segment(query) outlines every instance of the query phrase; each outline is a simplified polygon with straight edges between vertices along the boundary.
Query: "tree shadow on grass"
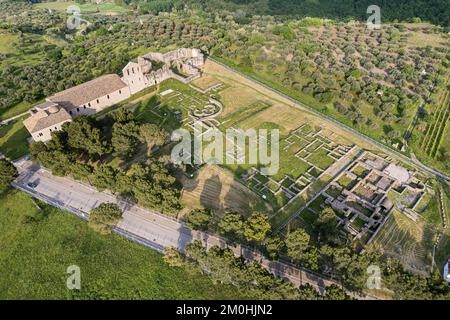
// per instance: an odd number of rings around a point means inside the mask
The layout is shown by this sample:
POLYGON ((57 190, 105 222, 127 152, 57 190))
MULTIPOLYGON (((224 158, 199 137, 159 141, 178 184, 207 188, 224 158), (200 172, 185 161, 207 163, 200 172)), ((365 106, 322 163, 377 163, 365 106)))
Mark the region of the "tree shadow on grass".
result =
POLYGON ((10 159, 14 160, 19 158, 25 155, 29 152, 27 139, 29 138, 29 134, 26 128, 19 123, 15 122, 9 124, 5 127, 1 128, 0 133, 0 152, 10 159))

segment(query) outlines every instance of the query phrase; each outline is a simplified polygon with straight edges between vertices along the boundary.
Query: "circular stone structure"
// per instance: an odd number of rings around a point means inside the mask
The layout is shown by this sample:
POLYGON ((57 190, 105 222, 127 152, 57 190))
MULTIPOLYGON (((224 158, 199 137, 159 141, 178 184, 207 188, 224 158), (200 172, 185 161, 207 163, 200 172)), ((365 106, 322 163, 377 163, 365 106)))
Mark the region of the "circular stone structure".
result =
POLYGON ((209 102, 210 103, 202 108, 204 109, 198 110, 197 108, 193 107, 192 106, 189 110, 189 115, 198 120, 205 120, 212 119, 219 115, 223 110, 223 106, 221 102, 217 100, 212 97, 210 97, 209 102))

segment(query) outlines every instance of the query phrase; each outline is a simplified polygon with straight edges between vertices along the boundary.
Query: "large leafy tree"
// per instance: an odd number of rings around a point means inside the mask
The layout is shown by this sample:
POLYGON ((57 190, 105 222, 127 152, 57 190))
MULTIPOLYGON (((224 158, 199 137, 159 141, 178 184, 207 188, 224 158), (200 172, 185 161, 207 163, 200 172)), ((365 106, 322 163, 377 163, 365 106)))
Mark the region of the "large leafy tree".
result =
POLYGON ((325 288, 325 294, 324 298, 328 300, 349 300, 350 298, 347 294, 344 289, 334 284, 329 286, 325 288))
POLYGON ((116 179, 117 171, 113 168, 110 166, 106 165, 98 167, 94 172, 93 175, 93 180, 92 182, 95 187, 101 191, 105 190, 106 189, 113 191, 115 191, 116 187, 116 179))
POLYGON ((6 191, 10 186, 13 181, 18 177, 18 173, 17 170, 13 164, 5 159, 0 159, 0 194, 6 191))
POLYGON ((243 235, 249 241, 260 242, 264 240, 271 230, 271 226, 269 222, 266 214, 258 212, 253 212, 250 216, 245 223, 243 235))
POLYGON ((128 174, 132 177, 133 181, 132 193, 139 204, 145 207, 157 210, 169 215, 175 216, 182 207, 180 200, 180 191, 175 179, 162 164, 150 161, 146 164, 148 165, 135 164, 131 167, 128 174))
POLYGON ((307 284, 299 287, 299 291, 300 293, 298 299, 299 300, 318 300, 322 299, 322 298, 317 290, 309 284, 307 284))
POLYGON ((71 171, 72 175, 75 179, 82 180, 86 179, 90 184, 90 177, 93 172, 93 167, 88 164, 86 164, 78 162, 74 162, 71 166, 71 171))
POLYGON ((146 143, 147 147, 147 151, 149 155, 150 154, 153 147, 156 146, 160 146, 164 144, 167 138, 167 132, 163 129, 159 128, 158 126, 154 124, 147 123, 140 126, 140 136, 142 141, 146 143))
POLYGON ((271 259, 277 259, 281 250, 283 250, 284 246, 284 242, 277 236, 274 236, 267 238, 265 242, 266 248, 268 252, 271 259))
POLYGON ((46 167, 50 169, 54 175, 61 176, 65 176, 71 174, 71 166, 74 162, 75 158, 74 154, 68 154, 61 151, 57 150, 55 151, 51 151, 42 153, 38 155, 38 159, 44 167, 46 167))
POLYGON ((111 115, 113 120, 117 123, 126 123, 134 121, 134 116, 132 112, 127 109, 123 108, 120 108, 112 113, 111 115))
POLYGON ((187 217, 187 225, 193 229, 196 230, 200 230, 204 231, 207 230, 209 224, 212 218, 211 210, 207 209, 195 209, 191 211, 187 217))
POLYGON ((186 246, 186 256, 190 259, 198 263, 200 263, 205 259, 206 255, 206 250, 203 246, 201 242, 202 241, 196 240, 186 246))
POLYGON ((304 229, 300 228, 294 231, 290 232, 286 237, 285 242, 287 249, 287 253, 289 257, 295 260, 300 260, 305 252, 308 248, 310 237, 304 229))
POLYGON ((100 156, 104 154, 108 151, 108 145, 107 141, 103 139, 102 134, 100 129, 95 127, 90 119, 83 116, 78 118, 74 121, 64 126, 65 130, 68 135, 68 142, 69 146, 75 149, 85 150, 87 152, 91 155, 96 155, 100 156))
POLYGON ((337 233, 336 224, 337 226, 336 214, 331 207, 325 207, 320 213, 318 218, 315 223, 316 230, 320 237, 321 241, 326 242, 330 240, 334 239, 337 233))
POLYGON ((139 143, 139 126, 135 122, 131 121, 126 123, 117 122, 113 125, 112 132, 112 137, 111 141, 114 152, 115 155, 125 159, 129 158, 135 154, 137 147, 139 143))
POLYGON ((241 237, 243 233, 244 229, 244 222, 242 217, 239 213, 231 212, 226 212, 218 224, 218 230, 220 234, 232 239, 236 239, 241 237))
POLYGON ((184 258, 183 257, 177 249, 173 247, 166 247, 164 251, 164 255, 163 259, 169 266, 174 267, 180 267, 182 266, 184 262, 184 258))
POLYGON ((121 218, 123 213, 117 204, 113 203, 102 203, 97 207, 91 210, 89 218, 89 225, 99 232, 104 233, 110 233, 111 229, 121 218))
POLYGON ((40 141, 38 142, 32 142, 34 143, 30 144, 29 151, 30 149, 31 159, 34 161, 40 161, 39 156, 43 153, 48 151, 48 148, 44 142, 40 141))

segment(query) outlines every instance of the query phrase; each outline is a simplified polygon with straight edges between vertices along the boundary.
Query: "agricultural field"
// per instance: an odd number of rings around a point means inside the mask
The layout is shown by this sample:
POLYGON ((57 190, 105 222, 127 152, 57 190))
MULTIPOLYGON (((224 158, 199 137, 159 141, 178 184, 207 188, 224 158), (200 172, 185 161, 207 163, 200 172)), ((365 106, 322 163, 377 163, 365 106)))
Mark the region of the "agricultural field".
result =
MULTIPOLYGON (((4 56, 0 61, 0 74, 6 66, 8 71, 16 68, 24 68, 38 65, 48 58, 48 52, 58 48, 61 48, 68 43, 51 35, 43 35, 24 33, 17 33, 13 34, 6 31, 0 31, 0 56, 4 56)), ((6 91, 11 99, 16 95, 23 94, 25 99, 8 107, 3 107, 0 103, 0 120, 9 118, 25 112, 34 105, 44 101, 41 97, 35 102, 32 98, 33 91, 28 88, 25 90, 21 90, 18 92, 11 90, 6 91)), ((6 78, 10 76, 11 71, 9 71, 3 76, 6 78)), ((6 80, 0 79, 0 85, 6 80)))
POLYGON ((417 151, 417 157, 422 161, 438 167, 447 173, 449 169, 450 149, 449 129, 450 109, 450 90, 445 90, 435 95, 436 104, 428 106, 430 120, 426 122, 419 120, 413 131, 412 145, 417 151))
POLYGON ((394 211, 384 226, 378 234, 373 243, 381 248, 385 255, 394 257, 402 261, 405 266, 417 273, 426 274, 430 271, 431 265, 432 248, 436 232, 433 225, 430 225, 422 221, 413 221, 395 209, 394 211))
POLYGON ((0 281, 0 299, 224 299, 247 298, 246 293, 242 293, 234 287, 216 285, 207 277, 187 268, 171 268, 166 265, 160 254, 114 234, 110 235, 101 235, 93 230, 82 220, 58 209, 33 200, 27 195, 18 191, 13 191, 0 197, 0 267, 2 274, 0 281), (80 266, 81 273, 81 290, 75 293, 66 288, 67 268, 72 265, 80 266))

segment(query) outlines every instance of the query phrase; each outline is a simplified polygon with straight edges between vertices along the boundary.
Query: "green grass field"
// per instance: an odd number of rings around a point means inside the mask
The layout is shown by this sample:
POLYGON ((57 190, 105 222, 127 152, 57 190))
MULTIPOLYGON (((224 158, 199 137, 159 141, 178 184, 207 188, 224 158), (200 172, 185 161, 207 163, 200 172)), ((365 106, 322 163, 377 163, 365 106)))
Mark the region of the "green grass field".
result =
POLYGON ((236 288, 215 285, 206 277, 186 268, 171 268, 165 264, 160 254, 115 235, 104 236, 95 232, 82 220, 58 209, 39 203, 42 210, 36 208, 28 195, 14 190, 0 198, 0 269, 2 273, 0 280, 0 299, 155 299, 233 299, 246 298, 236 288), (66 289, 67 269, 71 265, 78 265, 81 271, 81 290, 76 292, 66 289))
POLYGON ((28 132, 24 126, 22 122, 25 118, 20 118, 16 120, 9 123, 8 125, 0 126, 0 152, 10 159, 14 160, 20 158, 28 153, 28 144, 27 140, 30 136, 28 132))
POLYGON ((125 8, 112 3, 92 4, 94 3, 79 4, 75 2, 67 1, 69 2, 62 2, 56 1, 58 2, 46 2, 35 4, 35 7, 41 9, 48 9, 60 11, 65 11, 69 6, 73 5, 77 6, 81 9, 81 13, 86 13, 84 14, 93 13, 124 13, 130 11, 125 8))
POLYGON ((14 43, 17 41, 16 36, 10 33, 6 32, 1 32, 0 35, 0 53, 4 54, 8 54, 15 53, 16 51, 14 47, 14 43))

